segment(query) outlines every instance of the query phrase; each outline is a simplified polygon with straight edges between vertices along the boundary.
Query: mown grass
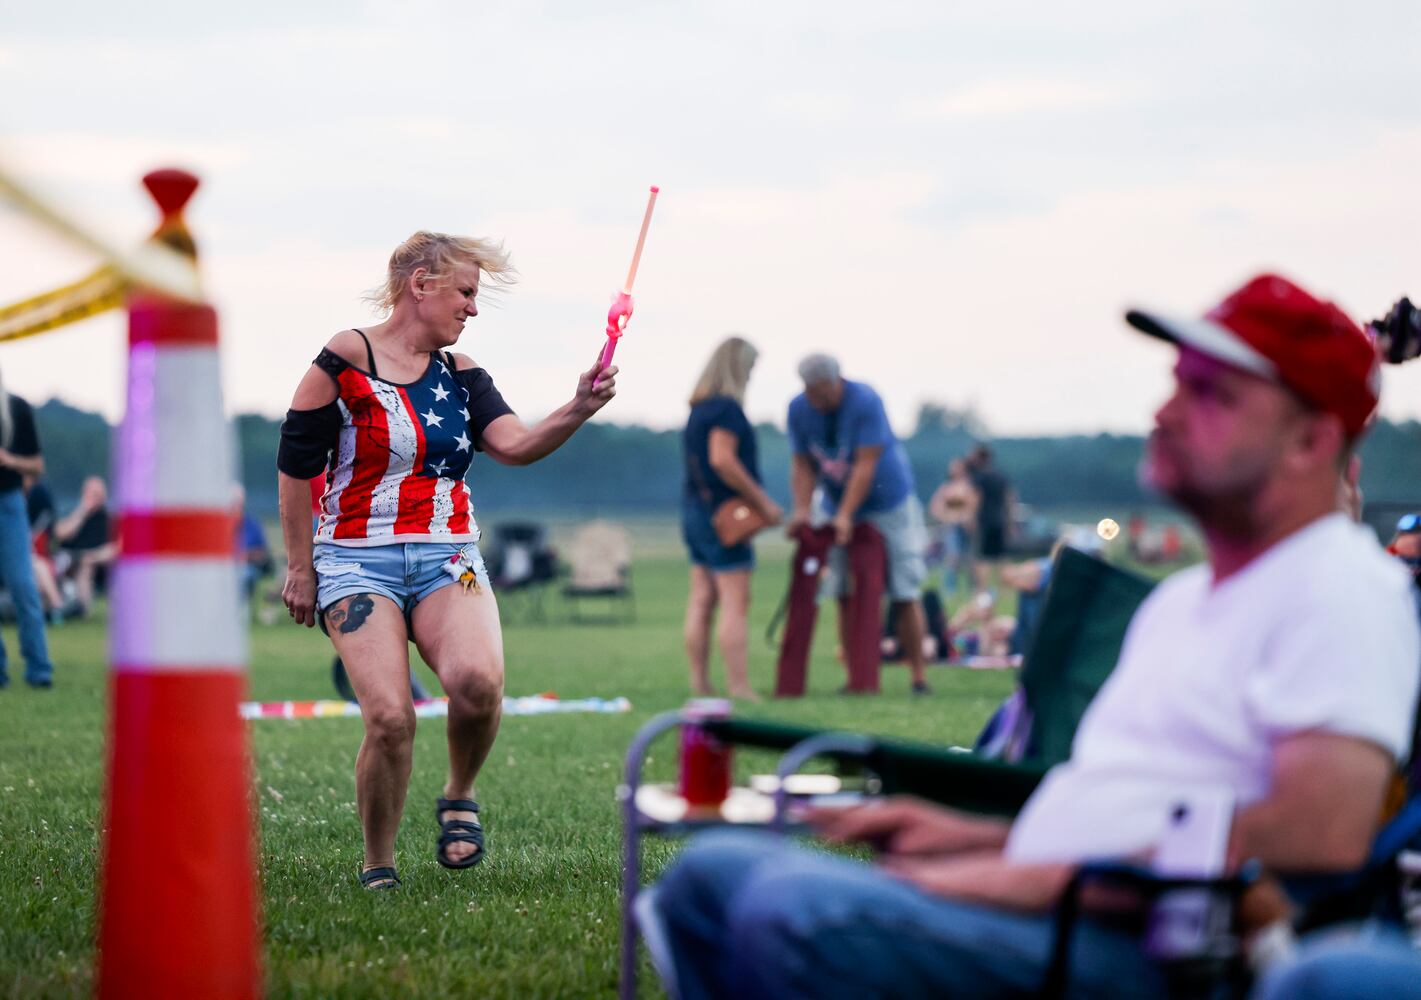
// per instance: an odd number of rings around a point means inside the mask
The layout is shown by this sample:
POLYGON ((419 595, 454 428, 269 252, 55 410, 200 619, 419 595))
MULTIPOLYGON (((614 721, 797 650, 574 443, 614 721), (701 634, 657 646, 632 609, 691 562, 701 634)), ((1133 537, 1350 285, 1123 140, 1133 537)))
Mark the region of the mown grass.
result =
MULTIPOLYGON (((608 996, 616 989, 620 825, 613 795, 628 740, 649 716, 683 702, 687 683, 680 635, 686 588, 684 559, 662 544, 634 566, 637 617, 634 625, 568 623, 556 597, 549 601, 548 622, 533 623, 517 594, 504 601, 508 693, 556 692, 561 698, 626 695, 635 709, 626 715, 507 718, 478 788, 491 843, 488 861, 472 871, 448 872, 435 864, 432 807, 445 767, 441 721, 423 720, 418 733, 410 797, 397 848, 404 887, 393 893, 364 893, 355 878, 361 855, 351 767, 361 733, 358 720, 334 719, 251 724, 255 761, 254 798, 260 805, 266 992, 272 997, 505 996, 561 997, 608 996)), ((87 993, 92 985, 94 895, 104 727, 105 624, 101 620, 64 625, 51 633, 57 685, 49 692, 30 691, 20 680, 12 630, 12 685, 0 694, 0 996, 55 997, 87 993)), ((888 666, 882 697, 845 699, 832 694, 842 680, 825 615, 811 668, 811 694, 800 701, 745 707, 746 714, 954 742, 969 740, 1013 682, 1006 673, 934 670, 932 697, 912 700, 904 670, 888 666)), ((319 632, 295 629, 284 621, 252 628, 251 696, 263 700, 329 697, 329 645, 319 632)), ((786 582, 786 551, 765 545, 755 583, 750 670, 759 690, 772 687, 773 654, 761 637, 786 582)), ((676 845, 652 841, 646 856, 652 873, 662 867, 676 845)), ((669 742, 653 755, 653 771, 670 775, 673 749, 669 742)), ((739 775, 770 768, 771 759, 741 754, 739 775)))

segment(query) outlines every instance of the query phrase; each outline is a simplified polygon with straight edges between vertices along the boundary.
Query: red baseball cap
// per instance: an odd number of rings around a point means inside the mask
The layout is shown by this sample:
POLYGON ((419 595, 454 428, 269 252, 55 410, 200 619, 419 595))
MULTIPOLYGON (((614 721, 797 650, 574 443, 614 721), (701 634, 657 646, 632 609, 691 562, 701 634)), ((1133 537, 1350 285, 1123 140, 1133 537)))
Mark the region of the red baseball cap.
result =
POLYGON ((1286 387, 1312 406, 1341 418, 1349 438, 1359 435, 1376 407, 1380 391, 1379 361, 1373 339, 1333 303, 1320 300, 1283 277, 1265 274, 1252 279, 1199 319, 1182 319, 1136 310, 1127 311, 1126 322, 1146 333, 1191 348, 1286 387))

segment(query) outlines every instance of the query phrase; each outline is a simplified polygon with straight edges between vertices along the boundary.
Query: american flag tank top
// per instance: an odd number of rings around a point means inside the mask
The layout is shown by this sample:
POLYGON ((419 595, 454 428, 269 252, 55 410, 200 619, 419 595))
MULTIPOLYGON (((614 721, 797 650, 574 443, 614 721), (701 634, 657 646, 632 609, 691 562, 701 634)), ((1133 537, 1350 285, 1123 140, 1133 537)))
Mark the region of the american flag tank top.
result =
POLYGON ((473 516, 470 492, 463 480, 472 460, 473 438, 469 424, 468 393, 441 359, 433 354, 421 379, 406 386, 369 375, 330 355, 338 364, 326 368, 336 380, 342 424, 322 500, 315 541, 357 546, 426 541, 463 543, 478 540, 479 531, 473 516))

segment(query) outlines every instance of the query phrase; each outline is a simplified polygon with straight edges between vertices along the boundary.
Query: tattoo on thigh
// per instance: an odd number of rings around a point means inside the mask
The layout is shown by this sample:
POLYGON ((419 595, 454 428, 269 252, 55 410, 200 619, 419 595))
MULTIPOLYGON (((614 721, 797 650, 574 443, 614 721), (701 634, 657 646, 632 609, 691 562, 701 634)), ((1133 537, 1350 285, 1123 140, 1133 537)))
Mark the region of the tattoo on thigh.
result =
POLYGON ((327 612, 328 624, 336 626, 342 634, 353 633, 363 625, 374 609, 373 597, 368 594, 356 594, 327 612))

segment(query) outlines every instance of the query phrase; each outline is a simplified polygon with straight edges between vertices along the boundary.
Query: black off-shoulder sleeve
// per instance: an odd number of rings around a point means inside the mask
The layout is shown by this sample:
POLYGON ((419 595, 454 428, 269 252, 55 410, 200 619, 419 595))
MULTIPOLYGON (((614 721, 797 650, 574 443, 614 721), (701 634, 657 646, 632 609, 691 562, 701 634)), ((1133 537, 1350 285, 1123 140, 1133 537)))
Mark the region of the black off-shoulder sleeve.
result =
POLYGON ((342 418, 337 403, 332 402, 313 410, 289 410, 282 424, 277 456, 277 466, 279 471, 295 478, 310 479, 324 472, 337 445, 342 424, 342 418))
MULTIPOLYGON (((289 410, 282 424, 277 456, 277 466, 279 471, 295 478, 310 479, 324 472, 338 443, 342 419, 337 403, 332 402, 313 410, 289 410)), ((311 363, 336 381, 349 363, 328 349, 323 349, 311 363)))
POLYGON ((469 414, 469 426, 474 438, 474 447, 482 452, 482 432, 498 417, 514 412, 504 399, 486 370, 478 367, 456 371, 455 378, 465 395, 465 407, 469 414))

